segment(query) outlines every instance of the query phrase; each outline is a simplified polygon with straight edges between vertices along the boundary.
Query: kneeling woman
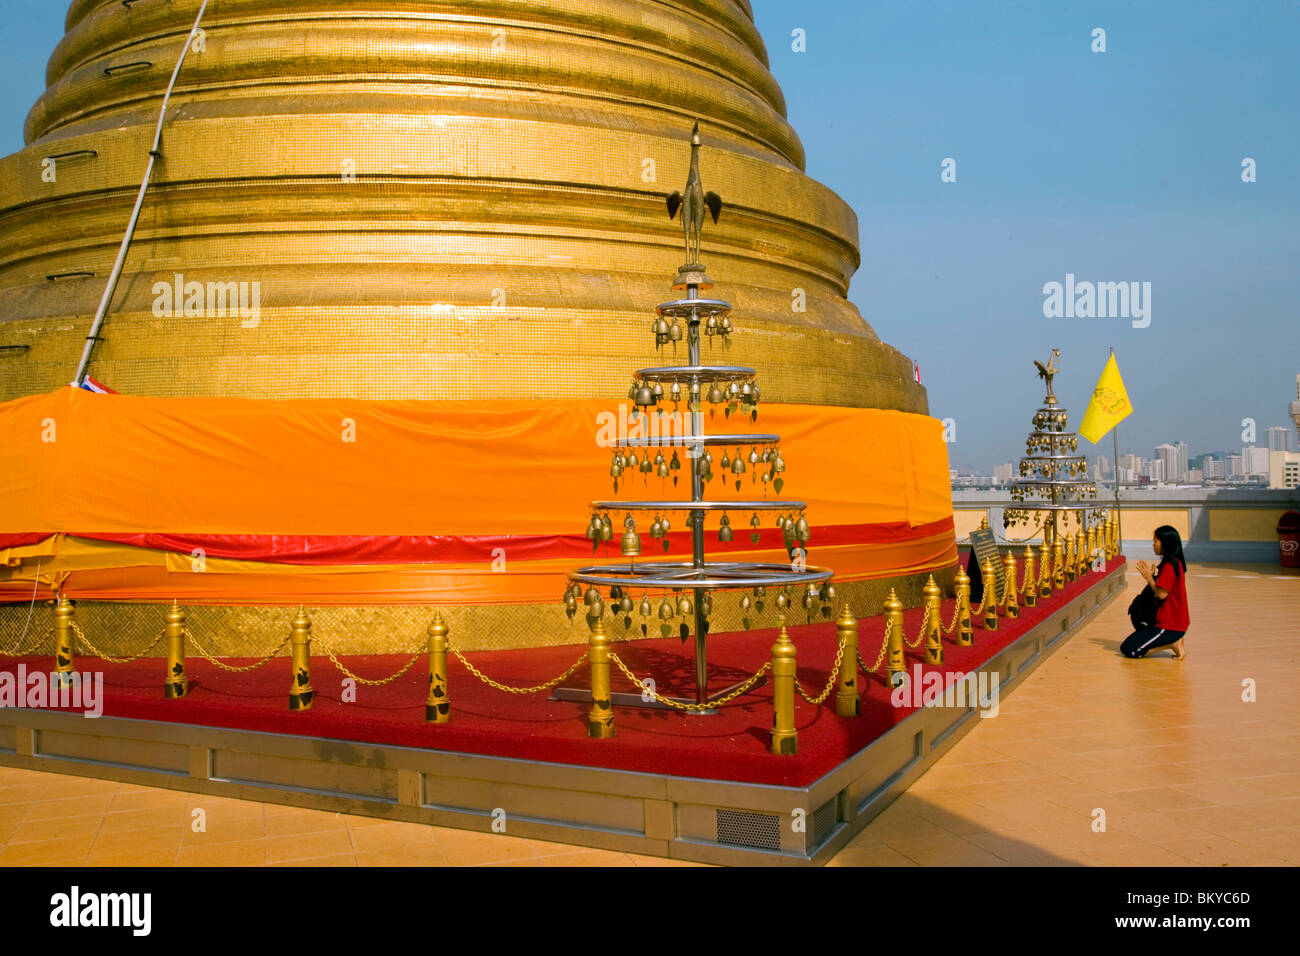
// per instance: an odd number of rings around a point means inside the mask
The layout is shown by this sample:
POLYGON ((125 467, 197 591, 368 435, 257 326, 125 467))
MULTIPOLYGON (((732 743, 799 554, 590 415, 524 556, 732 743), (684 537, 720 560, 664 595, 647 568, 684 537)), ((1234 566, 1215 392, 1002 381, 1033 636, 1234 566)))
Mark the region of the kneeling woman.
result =
POLYGON ((1122 643, 1121 653, 1128 658, 1142 658, 1151 650, 1171 644, 1174 658, 1185 658, 1183 639, 1190 623, 1185 585, 1186 567, 1180 537, 1176 529, 1166 525, 1155 529, 1153 540, 1153 552, 1162 558, 1155 571, 1147 561, 1137 561, 1136 568, 1151 588, 1159 604, 1155 616, 1155 623, 1140 627, 1122 643))

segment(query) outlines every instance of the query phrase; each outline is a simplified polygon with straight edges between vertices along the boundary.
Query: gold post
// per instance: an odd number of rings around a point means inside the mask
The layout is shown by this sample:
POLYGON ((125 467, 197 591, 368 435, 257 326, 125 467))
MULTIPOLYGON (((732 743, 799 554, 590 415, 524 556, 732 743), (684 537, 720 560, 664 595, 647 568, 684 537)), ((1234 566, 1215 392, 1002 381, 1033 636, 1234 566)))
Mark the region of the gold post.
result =
POLYGON ((891 687, 900 686, 905 679, 903 605, 897 596, 895 589, 891 588, 884 605, 884 613, 887 632, 887 676, 891 687))
POLYGON ((61 594, 55 607, 56 665, 56 680, 60 687, 72 686, 74 678, 73 671, 75 666, 73 644, 75 610, 71 601, 61 594))
POLYGON ((1062 539, 1066 535, 1058 535, 1055 539, 1053 545, 1053 556, 1052 560, 1053 570, 1053 589, 1057 591, 1062 590, 1065 586, 1065 562, 1064 547, 1062 539))
POLYGON ((773 722, 770 734, 770 752, 779 755, 791 755, 797 753, 797 733, 794 723, 794 686, 796 678, 796 649, 786 630, 784 617, 780 617, 780 631, 771 649, 772 658, 771 667, 773 683, 773 722))
POLYGON ((589 656, 592 705, 587 717, 588 737, 606 739, 615 736, 614 715, 611 700, 610 653, 611 641, 604 631, 602 615, 588 618, 592 628, 589 640, 589 656))
POLYGON ((835 700, 835 713, 840 716, 857 716, 860 712, 860 701, 857 688, 858 629, 856 620, 846 602, 836 624, 839 640, 843 647, 835 700))
POLYGON ((429 690, 426 702, 426 721, 437 724, 449 723, 450 718, 450 700, 448 690, 448 671, 447 662, 449 629, 439 610, 427 629, 428 643, 429 690))
POLYGON ((942 592, 931 574, 923 590, 923 596, 925 608, 925 659, 927 664, 934 666, 942 665, 944 656, 942 642, 942 615, 941 606, 942 592))
POLYGON ((1095 525, 1090 525, 1085 536, 1085 549, 1087 564, 1086 570, 1091 572, 1096 550, 1099 542, 1099 536, 1095 525))
POLYGON ((1003 559, 1004 570, 1006 578, 1006 583, 1004 599, 1006 616, 1013 619, 1019 617, 1019 605, 1017 599, 1017 574, 1018 568, 1016 559, 1013 551, 1008 550, 1003 559))
POLYGON ((185 668, 185 653, 184 646, 187 616, 185 611, 180 607, 178 602, 174 600, 165 617, 166 651, 166 671, 164 687, 164 699, 178 699, 186 696, 189 688, 185 668))
POLYGON ((311 709, 314 699, 314 691, 310 679, 310 656, 311 622, 301 606, 291 626, 292 675, 290 698, 290 710, 295 711, 311 709))
POLYGON ((970 599, 971 581, 965 569, 959 564, 955 578, 955 591, 957 603, 958 631, 957 644, 961 646, 971 646, 973 642, 973 629, 972 625, 970 599))
POLYGON ((1037 597, 1037 582, 1035 566, 1035 552, 1032 545, 1026 545, 1023 556, 1024 560, 1023 605, 1028 608, 1036 607, 1037 597))
POLYGON ((1052 592, 1052 553, 1050 543, 1045 539, 1039 549, 1041 566, 1038 597, 1045 599, 1050 597, 1052 592))
POLYGON ((1082 577, 1088 570, 1088 556, 1086 553, 1086 545, 1085 536, 1081 527, 1075 534, 1075 543, 1074 574, 1075 578, 1082 577))
POLYGON ((997 579, 992 557, 985 559, 981 566, 981 572, 983 584, 983 598, 982 603, 984 611, 983 623, 986 630, 998 630, 998 617, 997 612, 999 603, 997 579))

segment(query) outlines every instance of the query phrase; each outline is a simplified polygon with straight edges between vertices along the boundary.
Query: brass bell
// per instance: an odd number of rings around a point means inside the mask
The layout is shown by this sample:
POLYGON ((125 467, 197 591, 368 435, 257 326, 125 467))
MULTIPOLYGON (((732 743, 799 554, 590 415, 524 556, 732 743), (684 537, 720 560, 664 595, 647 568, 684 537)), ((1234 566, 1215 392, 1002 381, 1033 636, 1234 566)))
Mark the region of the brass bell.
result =
POLYGON ((637 391, 637 387, 635 381, 629 389, 628 398, 630 400, 635 400, 637 391))
POLYGON ((719 385, 715 382, 711 387, 708 394, 708 401, 712 404, 718 404, 724 401, 724 395, 719 385))
POLYGON ((589 607, 587 617, 592 620, 602 617, 604 613, 604 601, 598 594, 597 599, 589 607))
POLYGON ((785 591, 782 591, 777 594, 776 603, 778 608, 784 610, 789 606, 789 599, 785 591))
POLYGON ((831 604, 833 603, 836 597, 836 591, 833 585, 828 582, 823 589, 822 594, 823 599, 826 603, 831 604))
POLYGON ((720 526, 718 534, 719 541, 725 543, 731 542, 734 538, 734 534, 729 522, 729 517, 724 514, 720 520, 720 526))
POLYGON ((730 467, 730 459, 724 449, 724 453, 720 463, 721 466, 724 471, 728 470, 730 467))
POLYGON ((661 478, 665 478, 669 477, 669 467, 666 461, 660 456, 656 469, 657 476, 661 478))
POLYGON ((745 473, 746 467, 744 460, 741 456, 738 455, 733 459, 731 469, 732 473, 737 475, 745 473))
POLYGON ((719 331, 724 335, 730 334, 732 330, 732 324, 729 318, 724 316, 721 319, 719 323, 719 331))
POLYGON ((623 457, 623 467, 626 468, 636 469, 638 462, 635 452, 628 452, 623 457))
POLYGON ((659 516, 657 514, 650 528, 650 533, 653 538, 657 539, 664 536, 664 532, 662 522, 659 516))
POLYGON ((622 468, 621 464, 617 463, 611 464, 610 473, 611 477, 618 478, 621 474, 622 468))
POLYGON ((740 393, 743 399, 747 404, 753 401, 753 385, 747 381, 741 386, 740 393))
POLYGON ((805 518, 801 516, 795 524, 794 533, 797 538, 804 541, 808 540, 810 528, 805 518))
POLYGON ((702 598, 701 605, 702 603, 703 614, 707 617, 711 616, 712 612, 712 601, 711 596, 707 593, 705 593, 702 598))
POLYGON ((711 335, 715 333, 717 329, 718 323, 717 317, 710 314, 706 322, 706 334, 711 335))
POLYGON ((621 599, 619 603, 620 611, 626 616, 631 614, 634 606, 631 597, 625 594, 621 599))
POLYGON ((641 543, 639 534, 635 530, 634 520, 629 516, 624 523, 626 529, 621 538, 621 552, 626 557, 634 557, 641 554, 641 543))
POLYGON ((651 388, 652 393, 657 404, 662 399, 663 398, 663 388, 660 382, 656 381, 651 388))
POLYGON ((669 330, 669 337, 672 342, 678 342, 684 337, 680 326, 675 319, 669 330))
POLYGON ((572 618, 576 612, 577 606, 576 600, 570 595, 565 599, 564 604, 567 615, 572 618))
POLYGON ((760 520, 756 512, 752 516, 750 523, 752 528, 757 529, 760 527, 760 520))
POLYGON ((772 466, 775 473, 779 474, 785 471, 785 464, 781 455, 779 451, 772 466))
POLYGON ((681 388, 679 383, 674 382, 670 391, 670 397, 673 402, 680 402, 681 398, 681 388))
POLYGON ((671 529, 671 521, 667 518, 662 519, 662 526, 664 535, 667 535, 671 529))
POLYGON ((648 407, 654 403, 654 394, 649 386, 644 384, 635 389, 635 404, 641 407, 648 407))
POLYGON ((617 601, 623 596, 623 589, 619 586, 615 585, 610 587, 609 595, 612 601, 617 601))
POLYGON ((613 534, 612 522, 609 517, 608 512, 601 518, 601 541, 608 542, 612 540, 613 534))
POLYGON ((589 586, 585 594, 584 601, 588 608, 601 600, 599 591, 593 586, 589 586))
POLYGON ((670 620, 674 615, 673 607, 668 597, 665 596, 660 605, 658 613, 662 620, 670 620))
POLYGON ((669 326, 666 320, 662 316, 655 321, 653 328, 654 334, 662 339, 666 339, 669 334, 669 326))
POLYGON ((677 602, 677 610, 681 616, 691 616, 694 612, 693 603, 687 596, 683 595, 677 602))
POLYGON ((756 448, 752 448, 748 460, 751 465, 756 465, 760 460, 760 456, 756 448))
POLYGON ((653 464, 650 459, 648 453, 642 458, 640 465, 640 471, 643 473, 650 473, 653 469, 653 464))
POLYGON ((653 610, 647 595, 642 601, 639 608, 639 613, 641 617, 649 617, 653 610))
POLYGON ((753 602, 751 598, 748 594, 742 596, 740 606, 742 611, 747 612, 751 609, 753 602))

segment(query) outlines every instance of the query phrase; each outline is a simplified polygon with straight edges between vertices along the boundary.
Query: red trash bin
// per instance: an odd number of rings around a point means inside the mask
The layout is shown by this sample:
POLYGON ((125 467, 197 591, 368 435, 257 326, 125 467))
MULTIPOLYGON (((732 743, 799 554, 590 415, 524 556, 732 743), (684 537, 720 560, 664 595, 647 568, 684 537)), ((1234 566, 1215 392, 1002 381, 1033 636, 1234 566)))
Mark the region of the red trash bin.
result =
POLYGON ((1281 516, 1276 529, 1279 536, 1280 562, 1282 567, 1293 568, 1300 568, 1300 511, 1288 511, 1281 516))

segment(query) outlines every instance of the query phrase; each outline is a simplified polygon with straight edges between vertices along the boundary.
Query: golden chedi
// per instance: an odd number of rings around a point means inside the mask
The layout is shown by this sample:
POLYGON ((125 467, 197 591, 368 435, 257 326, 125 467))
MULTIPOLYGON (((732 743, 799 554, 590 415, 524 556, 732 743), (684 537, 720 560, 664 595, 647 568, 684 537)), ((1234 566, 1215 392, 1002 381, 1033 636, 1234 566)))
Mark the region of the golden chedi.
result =
MULTIPOLYGON (((689 130, 699 120, 709 187, 723 197, 728 213, 705 237, 704 262, 751 332, 742 357, 762 375, 768 400, 928 411, 907 359, 881 341, 844 296, 859 261, 856 217, 839 197, 803 174, 804 158, 747 2, 650 3, 645 0, 332 0, 212 0, 174 90, 155 176, 89 373, 130 394, 451 399, 604 398, 626 391, 626 356, 655 363, 642 330, 682 258, 680 231, 664 214, 664 196, 685 181, 689 130), (171 301, 189 282, 244 291, 244 312, 219 301, 171 301)), ((0 400, 52 390, 70 381, 140 185, 163 93, 201 0, 160 3, 74 0, 47 72, 49 85, 26 121, 27 149, 0 162, 6 193, 0 218, 0 346, 28 346, 1 353, 0 400)))
MULTIPOLYGON (((71 382, 137 199, 167 87, 203 1, 73 0, 20 152, 0 162, 0 468, 31 478, 0 510, 0 548, 25 548, 0 575, 0 632, 39 586, 69 593, 89 627, 127 636, 152 634, 174 598, 230 653, 262 647, 273 607, 333 608, 323 622, 340 652, 407 650, 436 606, 462 649, 582 641, 555 602, 583 537, 581 507, 608 494, 598 470, 610 461, 599 415, 627 426, 629 370, 683 362, 673 343, 656 348, 651 325, 687 254, 665 200, 686 183, 696 122, 704 187, 721 198, 721 216, 703 230, 699 257, 737 326, 728 348, 711 338, 703 363, 752 367, 764 390, 759 428, 785 435, 791 495, 809 504, 812 562, 830 567, 854 615, 877 615, 888 593, 915 604, 930 573, 947 586, 956 557, 945 444, 908 359, 881 341, 845 296, 859 261, 856 216, 837 195, 803 174, 804 158, 746 0, 210 0, 170 97, 149 190, 87 371, 126 396, 88 405, 71 382), (58 408, 63 469, 28 441, 28 418, 58 408), (317 441, 305 454, 303 420, 332 428, 356 418, 366 442, 317 441), (93 502, 73 488, 89 460, 98 468, 93 502), (365 548, 378 555, 373 569, 351 566, 365 548), (496 545, 508 552, 508 574, 497 574, 496 545), (191 555, 205 548, 205 572, 191 571, 191 555)), ((728 519, 747 534, 706 533, 712 549, 738 560, 787 560, 778 535, 738 511, 728 519)), ((716 632, 742 626, 738 597, 717 605, 716 632)))

